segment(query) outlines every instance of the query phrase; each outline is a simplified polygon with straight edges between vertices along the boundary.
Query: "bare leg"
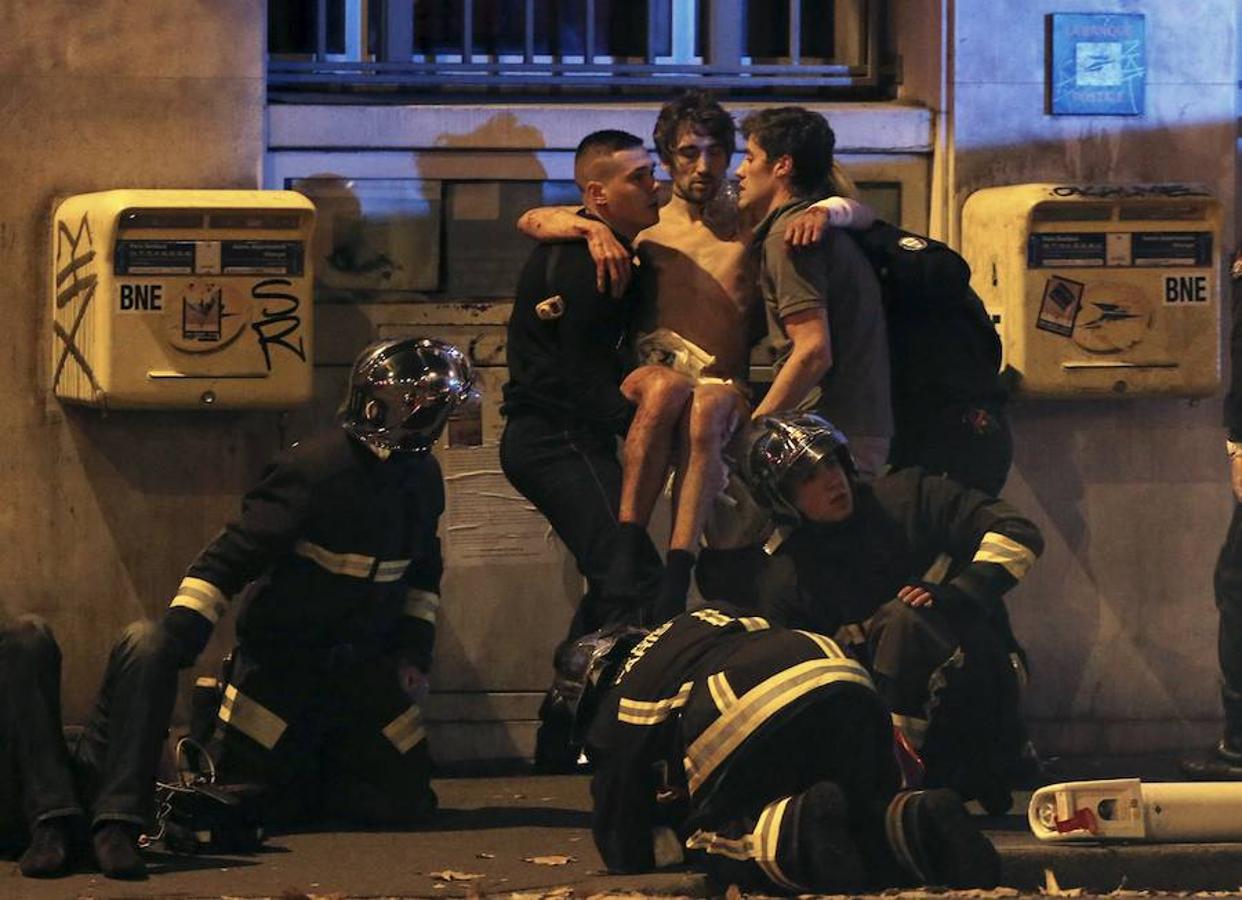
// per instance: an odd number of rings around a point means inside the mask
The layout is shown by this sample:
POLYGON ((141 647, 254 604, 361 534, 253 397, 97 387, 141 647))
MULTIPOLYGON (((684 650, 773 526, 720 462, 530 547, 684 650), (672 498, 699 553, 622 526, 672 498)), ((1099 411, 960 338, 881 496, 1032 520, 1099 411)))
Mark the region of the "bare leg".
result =
POLYGON ((708 383, 696 387, 683 431, 684 438, 680 456, 672 535, 663 578, 653 610, 653 619, 664 620, 684 610, 689 583, 704 522, 718 493, 723 489, 726 477, 721 451, 745 410, 744 400, 728 385, 708 383))
POLYGON ((604 583, 604 594, 610 603, 630 608, 645 607, 657 591, 662 563, 647 531, 647 524, 666 475, 670 459, 673 434, 693 389, 689 379, 661 366, 644 366, 634 371, 622 385, 622 392, 638 406, 624 445, 622 484, 613 554, 604 583))
POLYGON ((743 400, 735 390, 725 384, 702 384, 695 388, 689 416, 689 450, 674 519, 670 549, 693 552, 697 550, 705 518, 713 501, 725 484, 725 469, 721 453, 745 409, 743 400))
POLYGON ((671 458, 674 432, 693 390, 690 380, 662 366, 648 365, 634 370, 621 385, 622 393, 638 407, 626 438, 623 451, 623 477, 618 520, 623 523, 628 522, 646 526, 665 479, 671 458))

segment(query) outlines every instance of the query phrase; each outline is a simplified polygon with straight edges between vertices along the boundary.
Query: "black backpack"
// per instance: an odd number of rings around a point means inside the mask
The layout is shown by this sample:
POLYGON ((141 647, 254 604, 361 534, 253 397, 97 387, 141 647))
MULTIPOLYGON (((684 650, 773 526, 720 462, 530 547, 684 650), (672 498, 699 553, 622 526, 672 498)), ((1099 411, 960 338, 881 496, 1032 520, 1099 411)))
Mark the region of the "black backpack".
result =
POLYGON ((880 219, 864 230, 847 230, 873 266, 882 287, 890 349, 894 411, 899 419, 904 411, 925 411, 962 403, 999 402, 1006 394, 999 377, 1001 342, 995 327, 980 298, 970 286, 970 268, 960 255, 939 241, 908 232, 880 219))

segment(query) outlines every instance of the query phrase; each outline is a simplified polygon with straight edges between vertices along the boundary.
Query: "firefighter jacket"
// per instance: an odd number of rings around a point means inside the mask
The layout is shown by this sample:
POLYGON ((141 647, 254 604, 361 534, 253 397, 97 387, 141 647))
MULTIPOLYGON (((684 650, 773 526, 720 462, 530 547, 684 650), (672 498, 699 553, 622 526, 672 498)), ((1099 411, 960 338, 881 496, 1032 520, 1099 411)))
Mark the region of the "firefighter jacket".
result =
MULTIPOLYGON (((596 769, 592 782, 594 839, 606 864, 612 871, 643 871, 671 861, 662 851, 671 841, 670 828, 683 841, 698 822, 710 818, 740 792, 746 752, 769 729, 831 692, 861 692, 883 720, 887 716, 862 665, 845 657, 835 643, 822 635, 772 628, 764 618, 741 615, 731 607, 723 605, 687 612, 661 625, 633 649, 602 697, 587 736, 587 750, 596 769)), ((791 748, 790 752, 803 753, 808 748, 791 748)))
POLYGON ((255 655, 322 651, 347 645, 399 654, 426 671, 431 663, 442 564, 437 528, 444 505, 443 481, 436 459, 395 453, 383 460, 341 428, 335 428, 293 446, 268 466, 259 484, 243 497, 241 517, 227 525, 190 566, 164 619, 188 646, 186 656, 197 656, 232 596, 254 581, 238 621, 238 637, 255 655))
POLYGON ((855 487, 855 510, 845 522, 833 524, 802 523, 782 542, 770 559, 757 549, 741 552, 705 553, 704 596, 753 607, 758 596, 759 611, 780 623, 832 634, 843 625, 863 622, 907 584, 923 582, 939 584, 940 598, 961 600, 985 615, 1003 617, 1002 595, 1024 577, 1044 547, 1038 527, 1002 500, 912 467, 855 487))

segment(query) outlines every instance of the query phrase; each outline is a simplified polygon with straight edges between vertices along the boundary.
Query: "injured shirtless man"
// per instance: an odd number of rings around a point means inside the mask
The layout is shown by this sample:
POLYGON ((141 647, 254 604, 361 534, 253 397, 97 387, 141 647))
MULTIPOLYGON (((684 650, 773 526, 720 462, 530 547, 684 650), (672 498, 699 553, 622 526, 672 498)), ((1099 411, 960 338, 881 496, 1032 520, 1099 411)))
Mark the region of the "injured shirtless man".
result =
MULTIPOLYGON (((517 223, 522 232, 539 240, 586 239, 597 265, 599 288, 620 296, 636 268, 644 291, 635 346, 637 364, 620 389, 639 408, 624 442, 618 540, 605 591, 610 594, 633 596, 640 561, 651 552, 647 525, 672 463, 675 467, 672 529, 663 582, 651 603, 652 621, 660 622, 682 611, 705 520, 727 477, 722 451, 738 425, 752 412, 747 377, 751 339, 763 324, 751 325, 759 306, 756 261, 750 250, 750 226, 738 216, 735 193, 726 179, 737 130, 731 116, 707 93, 691 90, 661 107, 653 135, 656 151, 673 184, 671 196, 661 209, 658 223, 642 231, 634 242, 638 265, 602 224, 579 216, 575 207, 552 207, 529 210, 517 223), (686 378, 679 390, 664 377, 669 367, 686 378)), ((791 248, 816 243, 827 225, 866 227, 871 211, 855 201, 834 197, 820 201, 788 235, 791 248)))

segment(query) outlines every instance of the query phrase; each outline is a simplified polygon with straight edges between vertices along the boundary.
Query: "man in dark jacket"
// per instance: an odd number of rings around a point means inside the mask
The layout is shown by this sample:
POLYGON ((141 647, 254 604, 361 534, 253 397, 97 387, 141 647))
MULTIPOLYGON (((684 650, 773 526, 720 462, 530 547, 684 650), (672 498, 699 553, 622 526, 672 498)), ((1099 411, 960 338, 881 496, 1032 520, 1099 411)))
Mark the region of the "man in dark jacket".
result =
POLYGON ((918 883, 971 887, 994 887, 999 874, 996 853, 951 791, 900 792, 891 724, 866 670, 824 635, 775 628, 765 619, 722 605, 683 613, 642 637, 614 632, 584 637, 566 658, 579 673, 565 678, 567 696, 578 694, 578 720, 588 724, 586 748, 596 768, 592 783, 594 837, 602 857, 611 871, 637 872, 686 861, 706 870, 722 887, 733 882, 748 890, 805 893, 855 892, 918 883))
MULTIPOLYGON (((570 628, 569 640, 609 623, 640 620, 658 587, 663 566, 645 531, 624 589, 606 588, 618 541, 622 470, 617 454, 618 438, 672 425, 689 396, 689 386, 669 370, 659 370, 641 394, 628 397, 620 387, 629 365, 625 348, 640 298, 636 281, 617 299, 597 284, 595 264, 584 241, 539 244, 522 271, 508 328, 507 357, 510 379, 504 388, 505 427, 500 446, 501 467, 509 481, 541 511, 573 556, 587 588, 570 628)), ((635 234, 657 221, 658 207, 652 160, 638 137, 609 129, 587 135, 575 155, 575 178, 583 193, 582 221, 598 229, 602 224, 631 252, 635 234)), ((579 752, 566 744, 566 722, 561 712, 544 703, 535 761, 546 769, 571 768, 579 752)))
POLYGON ((739 469, 753 492, 786 524, 766 547, 711 554, 699 583, 705 597, 746 601, 758 597, 761 611, 782 624, 833 634, 860 645, 879 690, 906 738, 924 754, 930 783, 953 786, 996 812, 1010 806, 1007 782, 1025 741, 1017 710, 1019 679, 1025 675, 1020 650, 1012 635, 1002 597, 1027 572, 1043 548, 1038 528, 1005 502, 912 467, 865 484, 857 478, 844 434, 815 414, 784 413, 760 419, 751 428, 739 469))
POLYGON ((1221 700, 1224 717, 1223 733, 1216 745, 1205 754, 1197 754, 1184 760, 1181 766, 1186 775, 1197 780, 1242 780, 1242 307, 1242 250, 1235 255, 1231 268, 1233 313, 1230 343, 1231 365, 1231 381, 1224 405, 1225 449, 1229 465, 1231 488, 1235 504, 1225 540, 1219 552, 1214 575, 1215 598, 1218 611, 1218 658, 1222 678, 1221 700))
POLYGON ((243 500, 242 513, 192 563, 162 621, 186 666, 199 655, 230 597, 255 581, 237 622, 238 643, 218 714, 219 772, 223 780, 256 782, 268 787, 266 817, 269 825, 288 825, 325 813, 371 826, 402 827, 425 821, 437 802, 429 785, 430 763, 420 709, 431 664, 442 565, 437 527, 444 503, 442 473, 429 451, 456 406, 471 394, 471 370, 458 349, 438 341, 411 338, 379 342, 364 350, 356 362, 339 427, 323 432, 281 454, 243 500))

